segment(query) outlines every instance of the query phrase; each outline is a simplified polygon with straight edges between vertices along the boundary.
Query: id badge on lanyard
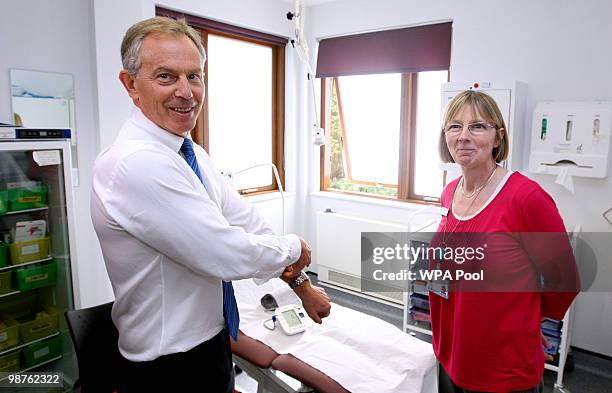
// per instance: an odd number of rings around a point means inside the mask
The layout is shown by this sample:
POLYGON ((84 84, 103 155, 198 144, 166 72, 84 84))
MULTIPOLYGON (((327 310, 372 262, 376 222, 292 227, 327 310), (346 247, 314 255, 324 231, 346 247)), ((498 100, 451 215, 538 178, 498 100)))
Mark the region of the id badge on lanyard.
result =
POLYGON ((432 293, 437 295, 445 299, 448 299, 448 291, 450 283, 449 280, 428 280, 427 285, 427 290, 432 293))
MULTIPOLYGON (((448 294, 450 282, 449 280, 439 279, 431 279, 427 281, 427 285, 426 287, 428 291, 443 298, 444 299, 448 299, 449 295, 448 294)), ((441 215, 447 218, 449 210, 443 207, 441 210, 441 215)), ((438 262, 435 269, 438 271, 440 270, 440 265, 438 262)))
MULTIPOLYGON (((440 269, 440 264, 439 259, 436 265, 435 270, 431 271, 431 275, 429 280, 427 280, 427 285, 426 287, 428 291, 437 295, 447 300, 449 296, 448 293, 450 284, 450 280, 441 278, 443 275, 440 269)), ((440 255, 436 256, 436 258, 442 258, 442 252, 444 251, 440 250, 440 255)), ((445 249, 445 246, 441 247, 445 249)), ((446 243, 442 243, 443 245, 446 243)))

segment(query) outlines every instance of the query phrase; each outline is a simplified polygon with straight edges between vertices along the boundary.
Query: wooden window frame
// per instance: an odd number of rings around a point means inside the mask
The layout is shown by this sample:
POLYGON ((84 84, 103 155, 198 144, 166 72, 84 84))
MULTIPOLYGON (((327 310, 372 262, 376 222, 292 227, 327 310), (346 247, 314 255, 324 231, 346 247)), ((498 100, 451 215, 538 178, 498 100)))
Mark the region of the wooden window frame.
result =
MULTIPOLYGON (((284 190, 285 178, 284 161, 285 100, 285 47, 288 39, 244 28, 186 14, 162 8, 156 6, 156 15, 170 17, 176 19, 183 19, 200 33, 203 46, 208 52, 208 38, 210 34, 252 43, 268 47, 272 49, 272 100, 271 104, 272 130, 272 154, 271 161, 277 168, 281 184, 284 190)), ((201 112, 191 133, 193 140, 209 153, 210 136, 209 138, 208 62, 205 62, 204 69, 205 96, 201 112)), ((260 193, 273 192, 279 189, 275 176, 272 176, 272 183, 269 185, 238 190, 239 193, 251 195, 260 193)))
MULTIPOLYGON (((326 132, 326 144, 321 146, 320 155, 320 166, 321 170, 320 183, 320 190, 330 192, 355 195, 422 204, 430 204, 439 205, 439 199, 432 201, 433 197, 416 194, 414 190, 416 159, 416 122, 418 87, 418 72, 401 73, 401 99, 398 177, 398 186, 383 184, 383 186, 391 188, 397 187, 398 192, 396 197, 330 189, 331 158, 330 153, 330 133, 326 132)), ((331 77, 321 78, 321 123, 325 129, 329 129, 331 114, 331 81, 337 78, 331 77)), ((347 179, 356 184, 375 185, 371 182, 365 182, 353 179, 350 175, 350 162, 347 158, 347 179)), ((343 137, 345 132, 341 107, 341 99, 338 90, 338 101, 343 137)), ((446 183, 446 172, 444 172, 442 181, 446 183)), ((343 138, 343 152, 347 148, 343 138)))

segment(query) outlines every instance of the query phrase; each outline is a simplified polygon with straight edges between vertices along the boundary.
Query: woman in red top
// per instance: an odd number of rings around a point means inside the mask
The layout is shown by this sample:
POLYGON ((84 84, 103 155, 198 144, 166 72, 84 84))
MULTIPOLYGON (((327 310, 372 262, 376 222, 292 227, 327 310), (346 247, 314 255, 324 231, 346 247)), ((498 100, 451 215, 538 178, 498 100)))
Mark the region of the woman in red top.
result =
MULTIPOLYGON (((485 270, 485 274, 508 278, 504 285, 484 287, 470 290, 454 289, 450 282, 450 292, 429 292, 434 351, 440 363, 439 388, 440 393, 493 392, 537 392, 543 376, 545 357, 540 326, 543 316, 561 320, 576 295, 577 272, 564 225, 553 200, 538 184, 519 173, 506 170, 498 164, 507 158, 509 147, 507 131, 502 115, 493 98, 481 92, 465 91, 456 96, 448 105, 438 146, 443 161, 458 163, 463 176, 448 184, 442 193, 441 204, 448 211, 443 216, 432 245, 444 247, 450 238, 466 232, 475 233, 493 232, 507 234, 502 247, 497 247, 498 254, 485 270), (554 253, 550 252, 550 243, 543 242, 534 232, 559 234, 554 253), (556 284, 547 288, 565 288, 554 292, 541 290, 544 282, 556 284)), ((496 253, 490 246, 488 253, 496 253)))

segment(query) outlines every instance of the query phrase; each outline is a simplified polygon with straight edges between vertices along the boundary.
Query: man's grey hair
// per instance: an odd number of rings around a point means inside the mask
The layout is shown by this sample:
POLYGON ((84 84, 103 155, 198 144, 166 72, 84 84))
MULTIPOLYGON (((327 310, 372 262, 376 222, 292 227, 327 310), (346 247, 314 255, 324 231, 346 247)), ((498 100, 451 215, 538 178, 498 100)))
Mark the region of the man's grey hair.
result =
POLYGON ((136 75, 141 67, 140 51, 144 38, 150 34, 184 34, 195 44, 200 55, 202 65, 206 59, 206 53, 201 41, 200 34, 183 20, 176 20, 165 17, 154 17, 137 23, 131 26, 127 31, 123 39, 121 47, 121 54, 123 67, 131 75, 136 75))

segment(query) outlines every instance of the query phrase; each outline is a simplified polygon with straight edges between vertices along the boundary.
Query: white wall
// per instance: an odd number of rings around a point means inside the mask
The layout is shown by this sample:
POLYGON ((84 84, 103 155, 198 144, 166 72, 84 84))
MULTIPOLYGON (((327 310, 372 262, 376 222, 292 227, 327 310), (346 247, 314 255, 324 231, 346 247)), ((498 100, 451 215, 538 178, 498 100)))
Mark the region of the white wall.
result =
MULTIPOLYGON (((308 32, 313 48, 316 40, 337 35, 415 25, 445 20, 453 20, 453 36, 451 60, 451 81, 479 81, 520 80, 528 83, 527 116, 521 136, 528 143, 531 115, 536 103, 541 100, 590 100, 598 98, 612 99, 612 53, 609 49, 612 30, 609 18, 612 13, 612 4, 607 0, 526 0, 504 1, 475 0, 467 1, 443 0, 425 3, 417 0, 343 0, 336 2, 310 7, 308 17, 308 32)), ((554 184, 552 176, 534 175, 535 179, 554 197, 568 227, 581 223, 584 231, 608 231, 612 230, 602 217, 601 213, 612 206, 612 181, 610 176, 603 180, 576 178, 574 195, 554 184)), ((612 315, 601 315, 599 311, 612 308, 612 294, 596 294, 587 300, 579 299, 577 306, 575 345, 612 354, 612 335, 588 326, 590 319, 603 322, 597 326, 612 326, 612 315), (599 334, 604 339, 598 347, 584 341, 584 337, 594 337, 592 333, 599 334)), ((305 225, 309 239, 314 239, 314 212, 329 206, 337 211, 395 221, 405 219, 407 207, 379 207, 375 205, 360 205, 350 201, 316 196, 311 200, 310 215, 305 225)), ((313 171, 309 181, 309 189, 314 192, 318 187, 318 153, 311 148, 308 158, 308 165, 313 171)), ((598 255, 603 260, 609 260, 609 255, 598 255)))
MULTIPOLYGON (((248 197, 249 202, 253 204, 275 233, 280 234, 282 233, 283 225, 282 202, 279 200, 279 196, 278 192, 273 194, 264 194, 256 196, 248 197)), ((299 210, 296 207, 296 195, 293 193, 285 193, 285 213, 284 217, 285 227, 285 233, 294 233, 299 232, 296 227, 298 222, 296 217, 299 210)))
POLYGON ((78 154, 80 186, 74 188, 76 213, 76 233, 77 255, 73 262, 79 276, 80 287, 76 288, 77 304, 87 306, 108 298, 110 294, 106 271, 101 261, 101 254, 90 219, 89 208, 89 196, 92 162, 98 151, 96 116, 96 97, 93 68, 93 33, 91 19, 91 2, 79 0, 24 0, 18 1, 4 2, 0 14, 0 122, 12 122, 10 95, 9 68, 14 68, 72 74, 74 76, 76 120, 76 133, 78 137, 78 154))

